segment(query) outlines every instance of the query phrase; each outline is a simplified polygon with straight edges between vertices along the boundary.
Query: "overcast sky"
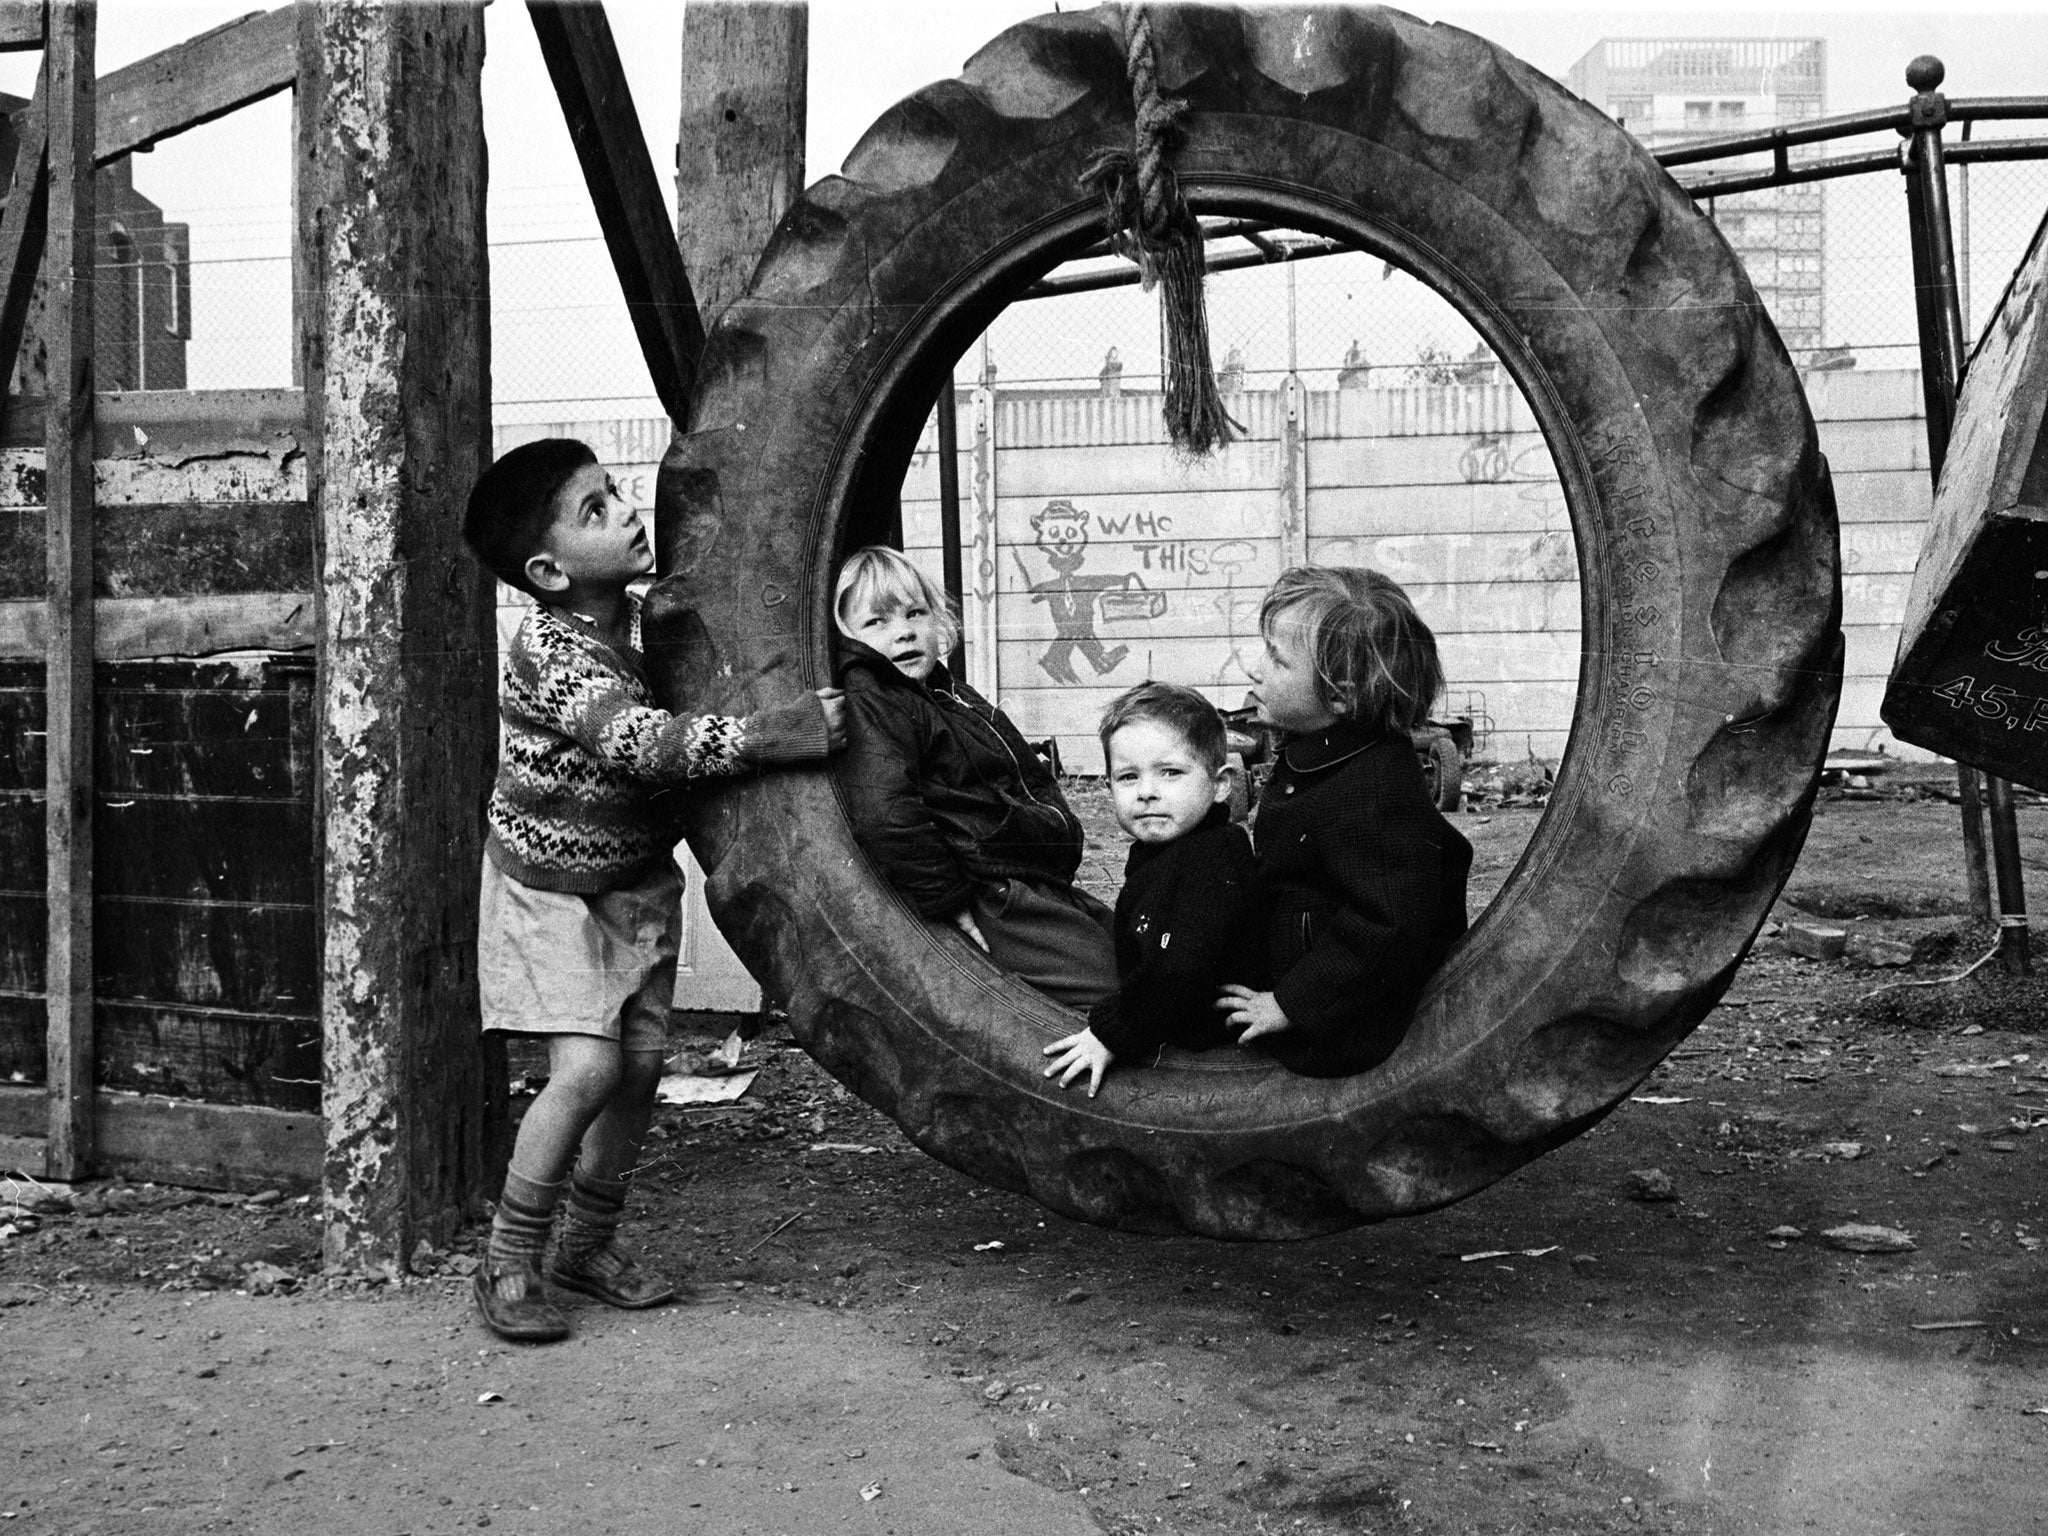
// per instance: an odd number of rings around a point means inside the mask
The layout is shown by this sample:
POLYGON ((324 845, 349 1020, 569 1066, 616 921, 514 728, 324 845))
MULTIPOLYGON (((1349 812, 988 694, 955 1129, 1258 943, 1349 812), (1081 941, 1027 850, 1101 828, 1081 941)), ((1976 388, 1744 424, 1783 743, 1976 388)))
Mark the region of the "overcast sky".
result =
MULTIPOLYGON (((501 398, 533 393, 541 375, 562 395, 636 393, 645 381, 616 357, 620 311, 572 150, 548 84, 523 3, 499 0, 487 12, 486 98, 501 398)), ((1814 36, 1828 43, 1827 108, 1833 113, 1900 102, 1905 62, 1926 51, 1946 60, 1950 95, 2048 94, 2048 12, 2019 5, 1958 13, 1881 3, 1846 12, 1687 9, 1618 3, 1590 8, 1408 6, 1413 13, 1477 31, 1558 78, 1603 37, 1667 35, 1814 36)), ((194 231, 194 384, 280 383, 287 367, 289 107, 275 98, 136 158, 136 185, 194 231)), ((808 178, 835 170, 866 127, 894 102, 925 83, 954 74, 969 55, 1005 27, 1048 8, 1037 0, 819 0, 811 6, 808 178)), ((673 0, 613 0, 608 7, 657 169, 668 175, 676 132, 683 8, 673 0)), ((102 73, 246 11, 246 5, 102 0, 99 62, 102 73)), ((0 57, 0 89, 29 94, 35 55, 0 57)), ((1099 359, 1099 337, 1082 338, 1099 359)), ((1990 229, 1989 199, 1979 222, 1990 229)))

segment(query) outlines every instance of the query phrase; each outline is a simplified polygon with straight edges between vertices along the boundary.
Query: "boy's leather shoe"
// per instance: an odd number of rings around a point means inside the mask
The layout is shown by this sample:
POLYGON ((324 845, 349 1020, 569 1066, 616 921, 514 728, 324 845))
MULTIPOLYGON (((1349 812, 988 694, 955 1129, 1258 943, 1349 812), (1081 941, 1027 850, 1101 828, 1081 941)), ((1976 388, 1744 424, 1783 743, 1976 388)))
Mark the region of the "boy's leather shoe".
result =
POLYGON ((674 1284, 649 1273, 633 1259, 620 1252, 615 1245, 608 1244, 573 1265, 557 1254, 547 1276, 553 1284, 591 1297, 613 1307, 631 1310, 650 1308, 674 1299, 679 1291, 674 1284))
POLYGON ((540 1343, 557 1341, 567 1337, 571 1330, 566 1316, 546 1296, 538 1267, 515 1267, 494 1269, 485 1262, 475 1271, 473 1285, 476 1307, 485 1324, 501 1337, 514 1342, 540 1343))

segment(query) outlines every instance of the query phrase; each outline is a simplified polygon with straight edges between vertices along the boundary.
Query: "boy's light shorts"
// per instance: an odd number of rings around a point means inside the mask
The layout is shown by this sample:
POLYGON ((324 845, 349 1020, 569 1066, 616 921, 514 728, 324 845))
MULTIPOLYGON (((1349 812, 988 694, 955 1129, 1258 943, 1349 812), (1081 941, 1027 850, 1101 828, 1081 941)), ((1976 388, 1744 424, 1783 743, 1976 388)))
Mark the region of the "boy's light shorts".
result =
POLYGON ((618 1041, 625 1052, 665 1052, 667 1016, 672 1006, 681 923, 682 875, 667 859, 634 886, 593 896, 550 892, 521 884, 484 858, 479 919, 478 969, 483 1029, 516 1033, 592 1035, 618 1041))

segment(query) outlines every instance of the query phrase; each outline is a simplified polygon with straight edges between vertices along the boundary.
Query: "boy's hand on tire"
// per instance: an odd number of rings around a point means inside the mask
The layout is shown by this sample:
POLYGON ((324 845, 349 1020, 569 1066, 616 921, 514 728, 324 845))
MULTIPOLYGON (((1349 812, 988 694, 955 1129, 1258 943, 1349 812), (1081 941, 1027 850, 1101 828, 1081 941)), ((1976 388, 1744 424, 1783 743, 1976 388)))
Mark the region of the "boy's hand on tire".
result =
POLYGON ((1225 1012, 1224 1026, 1236 1032, 1237 1044, 1244 1045, 1263 1036, 1279 1033, 1291 1027, 1291 1023, 1271 991, 1261 992, 1239 984, 1227 984, 1213 1006, 1225 1012))
POLYGON ((1113 1058, 1108 1048, 1088 1029, 1053 1042, 1042 1049, 1044 1055, 1055 1058, 1042 1074, 1049 1079, 1058 1075, 1058 1085, 1064 1090, 1084 1074, 1087 1078, 1087 1092, 1090 1099, 1096 1096, 1103 1076, 1113 1058))

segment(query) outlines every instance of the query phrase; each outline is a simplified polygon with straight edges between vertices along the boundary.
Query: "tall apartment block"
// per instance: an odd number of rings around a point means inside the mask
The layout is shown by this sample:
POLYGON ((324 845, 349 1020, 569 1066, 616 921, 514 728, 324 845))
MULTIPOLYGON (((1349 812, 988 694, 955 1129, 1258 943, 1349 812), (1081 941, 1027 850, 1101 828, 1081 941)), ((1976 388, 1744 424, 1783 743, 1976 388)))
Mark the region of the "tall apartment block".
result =
MULTIPOLYGON (((1826 47, 1822 39, 1622 39, 1603 39, 1574 65, 1566 78, 1572 90, 1611 115, 1649 148, 1665 147, 1689 139, 1752 131, 1824 115, 1826 47)), ((1823 188, 1811 183, 1715 199, 1706 207, 1740 257, 1787 347, 1801 363, 1822 346, 1824 233, 1823 188)))

